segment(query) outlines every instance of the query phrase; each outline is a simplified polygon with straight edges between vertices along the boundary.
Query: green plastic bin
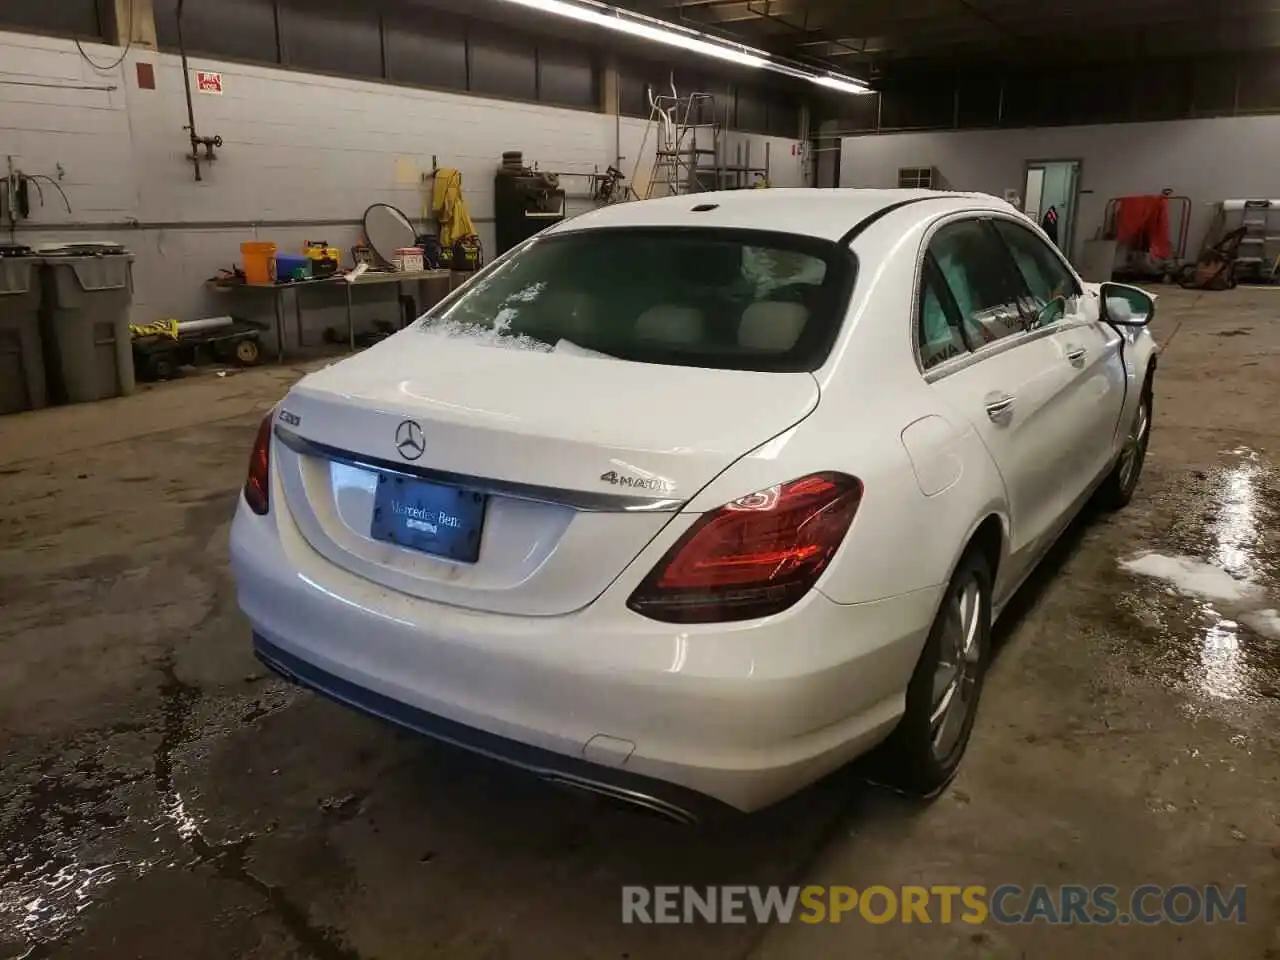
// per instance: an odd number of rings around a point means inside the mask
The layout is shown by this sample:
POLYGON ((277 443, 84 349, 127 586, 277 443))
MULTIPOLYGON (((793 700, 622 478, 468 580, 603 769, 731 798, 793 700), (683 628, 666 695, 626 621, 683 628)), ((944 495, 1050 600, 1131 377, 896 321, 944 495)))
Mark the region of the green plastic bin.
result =
POLYGON ((48 397, 39 319, 40 289, 38 270, 41 260, 31 257, 0 257, 0 415, 41 408, 47 405, 48 397))
POLYGON ((42 262, 44 300, 42 314, 50 385, 58 401, 76 403, 132 394, 135 382, 129 320, 132 297, 132 255, 124 254, 83 256, 48 256, 42 262))

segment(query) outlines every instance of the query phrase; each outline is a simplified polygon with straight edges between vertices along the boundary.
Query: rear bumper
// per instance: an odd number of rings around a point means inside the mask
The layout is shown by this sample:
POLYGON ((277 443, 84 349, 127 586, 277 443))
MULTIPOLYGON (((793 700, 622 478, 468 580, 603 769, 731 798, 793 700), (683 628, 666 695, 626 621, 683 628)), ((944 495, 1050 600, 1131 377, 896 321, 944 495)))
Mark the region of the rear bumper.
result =
POLYGON ((902 711, 905 689, 936 609, 939 591, 930 589, 872 603, 840 606, 816 591, 778 617, 737 624, 682 627, 650 621, 631 612, 610 592, 580 612, 556 617, 519 617, 470 611, 405 595, 348 573, 319 555, 304 541, 283 502, 274 499, 271 515, 256 517, 242 502, 233 523, 231 553, 240 604, 253 626, 258 654, 274 669, 355 708, 563 782, 608 793, 635 792, 634 802, 688 820, 708 801, 747 811, 765 806, 804 787, 874 745, 892 729, 902 711))
POLYGON ((553 783, 559 783, 611 797, 679 822, 692 823, 735 811, 725 803, 678 786, 532 746, 451 721, 386 696, 322 670, 304 660, 289 654, 255 633, 254 654, 267 667, 286 680, 312 690, 346 706, 416 732, 521 769, 553 783))

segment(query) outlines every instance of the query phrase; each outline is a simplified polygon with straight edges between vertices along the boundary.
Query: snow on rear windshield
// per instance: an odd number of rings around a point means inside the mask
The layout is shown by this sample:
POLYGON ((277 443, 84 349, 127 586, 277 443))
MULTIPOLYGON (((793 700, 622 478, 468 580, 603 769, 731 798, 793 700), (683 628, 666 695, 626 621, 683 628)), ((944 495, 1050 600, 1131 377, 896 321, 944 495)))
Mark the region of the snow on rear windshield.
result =
MULTIPOLYGON (((431 335, 467 340, 488 345, 512 349, 551 352, 555 345, 533 337, 511 332, 511 324, 520 314, 521 305, 535 303, 546 285, 542 283, 533 282, 520 289, 508 292, 488 323, 478 323, 465 314, 454 317, 454 311, 426 325, 424 329, 431 335)), ((476 283, 481 286, 487 282, 487 278, 477 278, 476 283)))
POLYGON ((763 370, 811 370, 822 362, 838 327, 852 278, 852 258, 833 244, 811 239, 747 231, 638 229, 585 231, 541 238, 474 278, 459 294, 422 318, 422 332, 502 348, 684 365, 763 370))

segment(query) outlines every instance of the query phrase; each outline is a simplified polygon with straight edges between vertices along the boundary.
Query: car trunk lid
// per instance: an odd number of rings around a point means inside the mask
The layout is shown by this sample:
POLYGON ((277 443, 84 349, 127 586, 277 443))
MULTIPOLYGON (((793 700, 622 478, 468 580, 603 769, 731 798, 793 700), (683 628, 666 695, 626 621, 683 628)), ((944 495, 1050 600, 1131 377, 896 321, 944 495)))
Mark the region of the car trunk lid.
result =
POLYGON ((591 604, 669 521, 677 508, 739 457, 802 420, 818 404, 818 384, 808 373, 762 373, 646 364, 559 352, 547 353, 482 345, 412 329, 301 381, 280 405, 275 458, 290 510, 310 545, 336 564, 377 583, 420 597, 479 610, 524 615, 561 615, 591 604), (379 485, 420 482, 479 493, 478 555, 461 562, 375 536, 375 512, 392 503, 379 485))

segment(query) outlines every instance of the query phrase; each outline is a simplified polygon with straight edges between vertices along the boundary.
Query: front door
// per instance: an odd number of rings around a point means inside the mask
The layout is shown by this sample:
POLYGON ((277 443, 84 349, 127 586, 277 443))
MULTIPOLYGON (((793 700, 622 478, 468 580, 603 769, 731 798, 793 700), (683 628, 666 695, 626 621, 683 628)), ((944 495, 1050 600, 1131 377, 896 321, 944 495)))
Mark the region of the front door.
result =
POLYGON ((991 224, 1008 249, 1030 300, 1024 312, 1037 318, 1033 325, 1052 333, 1051 339, 1060 362, 1073 370, 1068 403, 1062 408, 1073 423, 1070 429, 1077 438, 1072 469, 1063 476, 1076 503, 1111 464, 1120 440, 1117 434, 1126 388, 1126 377, 1122 354, 1122 338, 1114 329, 1100 322, 1098 297, 1086 294, 1077 278, 1057 251, 1024 224, 1009 218, 994 218, 991 224))

